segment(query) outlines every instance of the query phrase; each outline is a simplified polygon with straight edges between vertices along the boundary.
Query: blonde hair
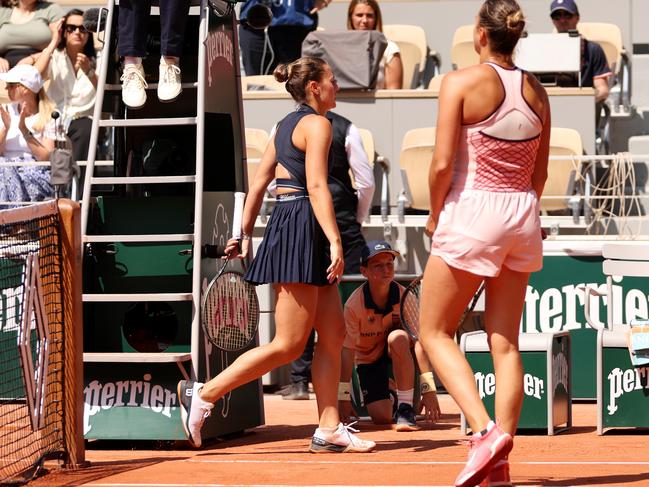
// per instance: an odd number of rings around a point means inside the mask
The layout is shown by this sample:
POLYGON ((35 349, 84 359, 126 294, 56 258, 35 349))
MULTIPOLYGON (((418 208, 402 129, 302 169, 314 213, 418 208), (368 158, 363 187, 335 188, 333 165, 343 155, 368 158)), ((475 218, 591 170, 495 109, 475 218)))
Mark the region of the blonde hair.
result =
POLYGON ((35 131, 42 132, 47 125, 51 120, 51 116, 55 108, 55 103, 46 95, 44 87, 43 89, 42 87, 38 94, 36 94, 38 102, 38 116, 35 123, 33 124, 33 128, 35 131))
POLYGON ((373 9, 375 17, 375 30, 382 32, 382 16, 380 8, 378 2, 375 0, 352 0, 349 5, 347 15, 347 30, 355 30, 352 23, 352 18, 353 12, 357 5, 367 5, 373 9))
POLYGON ((294 100, 299 103, 305 103, 307 96, 306 87, 309 81, 321 81, 324 75, 327 64, 323 59, 311 57, 301 57, 295 61, 285 64, 279 64, 275 69, 273 75, 278 82, 285 83, 286 90, 290 93, 294 100))
POLYGON ((478 25, 485 28, 490 44, 492 50, 498 53, 508 55, 512 53, 525 28, 526 22, 525 17, 519 5, 516 0, 485 0, 481 7, 478 16, 478 25))

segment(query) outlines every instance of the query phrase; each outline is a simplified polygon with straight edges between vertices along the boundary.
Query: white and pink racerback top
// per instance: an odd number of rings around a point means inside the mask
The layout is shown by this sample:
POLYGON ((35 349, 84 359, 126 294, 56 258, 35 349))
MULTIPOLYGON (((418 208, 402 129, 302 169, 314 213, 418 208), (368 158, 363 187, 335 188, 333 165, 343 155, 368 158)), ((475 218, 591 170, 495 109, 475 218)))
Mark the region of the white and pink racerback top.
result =
POLYGON ((517 68, 507 69, 492 63, 486 63, 495 69, 503 85, 505 96, 499 107, 483 121, 462 127, 456 158, 452 185, 453 189, 473 189, 500 192, 512 192, 527 191, 531 189, 531 180, 543 125, 541 120, 523 97, 523 71, 517 68))
POLYGON ((523 73, 520 69, 506 69, 490 63, 503 84, 505 95, 503 101, 491 115, 479 123, 463 126, 455 162, 452 186, 446 197, 432 241, 431 254, 441 257, 448 265, 485 277, 498 276, 503 266, 518 272, 533 272, 541 269, 543 256, 538 198, 531 184, 543 126, 541 120, 528 104, 522 95, 523 73))

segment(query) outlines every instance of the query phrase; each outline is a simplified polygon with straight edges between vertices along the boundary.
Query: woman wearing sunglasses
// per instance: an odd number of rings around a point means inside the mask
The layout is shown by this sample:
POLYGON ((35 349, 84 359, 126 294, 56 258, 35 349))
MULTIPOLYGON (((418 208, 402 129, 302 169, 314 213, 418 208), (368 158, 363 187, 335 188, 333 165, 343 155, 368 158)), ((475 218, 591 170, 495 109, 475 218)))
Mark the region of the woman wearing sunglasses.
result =
MULTIPOLYGON (((52 26, 52 39, 48 46, 37 56, 34 63, 44 80, 50 80, 46 93, 53 102, 61 115, 61 119, 65 132, 71 140, 75 159, 86 161, 88 150, 96 92, 97 77, 95 73, 96 55, 93 37, 83 25, 83 10, 73 9, 52 26)), ((29 58, 22 62, 32 63, 29 58)))
POLYGON ((0 72, 6 72, 24 58, 37 54, 50 42, 51 36, 50 25, 60 19, 63 14, 60 6, 55 3, 37 0, 0 0, 0 72))

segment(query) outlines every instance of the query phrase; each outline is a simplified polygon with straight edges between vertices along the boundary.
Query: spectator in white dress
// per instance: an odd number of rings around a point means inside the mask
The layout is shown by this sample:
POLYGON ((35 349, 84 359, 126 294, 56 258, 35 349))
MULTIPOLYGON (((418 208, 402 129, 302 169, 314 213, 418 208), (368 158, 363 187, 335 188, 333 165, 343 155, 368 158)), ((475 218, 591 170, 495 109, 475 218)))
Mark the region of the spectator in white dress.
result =
MULTIPOLYGON (((35 67, 27 65, 18 65, 6 73, 0 74, 0 79, 6 83, 11 104, 0 106, 0 163, 47 161, 54 147, 55 139, 54 122, 51 117, 53 106, 44 93, 42 78, 35 67)), ((0 167, 0 201, 40 201, 53 196, 53 188, 50 182, 50 172, 48 167, 28 165, 23 166, 4 165, 0 167)))

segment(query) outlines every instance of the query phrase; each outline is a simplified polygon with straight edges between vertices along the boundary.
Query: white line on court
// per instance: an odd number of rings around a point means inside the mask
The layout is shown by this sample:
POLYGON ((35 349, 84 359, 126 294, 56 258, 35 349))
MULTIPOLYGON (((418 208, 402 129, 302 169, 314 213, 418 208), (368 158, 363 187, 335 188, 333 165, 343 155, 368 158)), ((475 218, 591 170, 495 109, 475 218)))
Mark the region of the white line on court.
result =
MULTIPOLYGON (((203 484, 157 483, 153 484, 139 483, 88 483, 82 485, 89 487, 369 487, 368 485, 341 485, 335 484, 311 485, 299 484, 301 485, 279 484, 203 484)), ((423 487, 422 485, 392 485, 378 486, 374 485, 370 487, 423 487)), ((450 486, 434 486, 437 487, 453 487, 449 485, 450 486)), ((527 487, 536 487, 532 485, 527 487)))
MULTIPOLYGON (((197 463, 217 463, 230 464, 234 463, 249 464, 322 464, 345 465, 452 465, 464 465, 466 461, 329 461, 307 460, 277 460, 235 459, 187 459, 186 462, 197 463)), ((649 466, 649 461, 543 461, 524 461, 520 462, 509 462, 513 465, 576 465, 593 466, 597 465, 632 466, 649 466)))

